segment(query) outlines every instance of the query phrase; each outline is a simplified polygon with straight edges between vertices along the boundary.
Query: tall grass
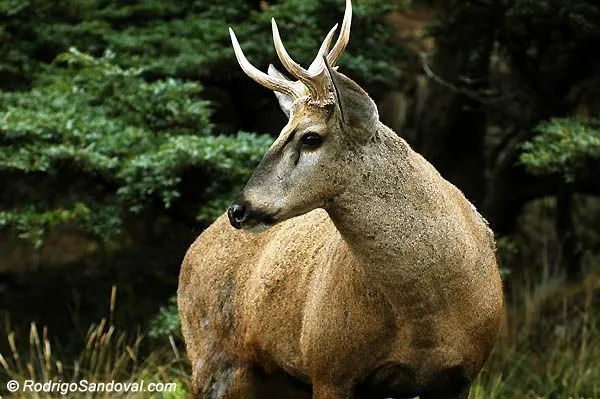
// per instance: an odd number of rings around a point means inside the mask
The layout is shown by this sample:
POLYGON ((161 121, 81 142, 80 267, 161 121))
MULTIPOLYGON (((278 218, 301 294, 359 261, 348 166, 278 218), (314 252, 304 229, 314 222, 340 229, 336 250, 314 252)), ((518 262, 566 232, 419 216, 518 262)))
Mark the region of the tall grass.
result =
POLYGON ((517 398, 600 398, 600 278, 590 276, 584 283, 573 286, 558 283, 556 279, 550 278, 535 287, 525 290, 507 306, 505 329, 488 363, 476 380, 471 391, 470 399, 517 398))
MULTIPOLYGON (((70 392, 67 397, 95 398, 138 397, 180 398, 187 397, 187 374, 185 362, 171 337, 168 343, 157 348, 142 358, 141 345, 144 338, 141 333, 131 334, 121 331, 113 324, 116 298, 116 287, 112 288, 109 317, 90 327, 81 343, 81 349, 75 357, 62 358, 54 352, 48 329, 44 327, 40 330, 35 323, 31 323, 27 337, 18 337, 15 331, 10 331, 7 336, 9 353, 0 353, 0 396, 10 394, 5 388, 6 381, 15 380, 22 384, 27 380, 38 382, 77 383, 82 380, 86 380, 90 383, 108 383, 112 381, 127 383, 138 383, 143 380, 146 387, 151 383, 175 382, 177 386, 175 392, 153 393, 100 392, 74 393, 70 392)), ((21 391, 13 395, 24 398, 48 398, 61 396, 59 392, 49 393, 39 392, 25 392, 21 391)))

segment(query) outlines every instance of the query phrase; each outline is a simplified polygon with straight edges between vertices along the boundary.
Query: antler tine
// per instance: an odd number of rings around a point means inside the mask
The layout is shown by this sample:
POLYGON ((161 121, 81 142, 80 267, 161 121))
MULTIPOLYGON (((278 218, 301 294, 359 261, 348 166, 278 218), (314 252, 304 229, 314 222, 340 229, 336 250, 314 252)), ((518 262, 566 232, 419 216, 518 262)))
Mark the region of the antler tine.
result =
POLYGON ((307 70, 311 73, 315 73, 319 71, 319 69, 323 67, 322 63, 323 61, 323 57, 328 54, 331 41, 336 30, 337 30, 338 24, 337 23, 329 32, 325 38, 315 58, 307 70))
POLYGON ((229 29, 230 35, 235 54, 238 62, 242 69, 247 75, 258 83, 265 87, 278 92, 284 93, 295 99, 300 97, 303 95, 297 89, 292 82, 271 76, 259 70, 250 63, 245 56, 241 48, 234 32, 230 27, 229 29))
POLYGON ((324 65, 314 72, 304 69, 290 57, 282 42, 276 22, 272 19, 273 38, 276 51, 282 63, 286 70, 301 81, 310 90, 310 101, 316 105, 321 106, 333 103, 333 97, 330 92, 324 65))
POLYGON ((346 0, 346 7, 339 37, 331 51, 327 55, 327 59, 331 67, 335 66, 336 62, 343 52, 349 40, 350 34, 351 23, 352 15, 352 7, 351 0, 346 0))
POLYGON ((292 59, 285 48, 281 39, 279 31, 276 22, 274 18, 271 19, 272 24, 273 38, 276 51, 280 60, 287 71, 307 85, 311 86, 311 79, 315 77, 307 70, 302 67, 292 59))

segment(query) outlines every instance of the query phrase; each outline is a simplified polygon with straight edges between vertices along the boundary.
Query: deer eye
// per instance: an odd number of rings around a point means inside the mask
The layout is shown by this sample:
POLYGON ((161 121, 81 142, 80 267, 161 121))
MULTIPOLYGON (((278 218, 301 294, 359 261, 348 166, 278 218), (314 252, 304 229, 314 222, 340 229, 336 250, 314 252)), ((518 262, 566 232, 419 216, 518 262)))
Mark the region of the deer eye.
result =
POLYGON ((323 141, 322 137, 318 134, 313 132, 310 132, 303 135, 301 140, 304 147, 310 148, 312 149, 316 148, 321 145, 322 141, 323 141))

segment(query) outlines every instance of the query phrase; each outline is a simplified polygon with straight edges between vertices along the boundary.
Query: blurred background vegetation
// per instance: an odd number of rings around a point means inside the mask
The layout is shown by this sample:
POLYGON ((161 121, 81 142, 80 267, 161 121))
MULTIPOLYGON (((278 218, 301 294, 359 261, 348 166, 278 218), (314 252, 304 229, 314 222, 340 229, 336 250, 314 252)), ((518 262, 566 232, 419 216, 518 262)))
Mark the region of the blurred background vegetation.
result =
MULTIPOLYGON (((140 379, 179 383, 171 397, 186 397, 189 371, 179 333, 174 297, 180 261, 194 238, 228 206, 285 122, 272 93, 247 78, 236 64, 226 27, 233 26, 251 62, 263 69, 277 60, 270 38, 270 17, 277 17, 287 47, 296 59, 307 65, 328 29, 343 18, 342 0, 188 0, 0 0, 0 382, 9 378, 76 381, 84 377, 94 381, 140 379)), ((363 85, 379 105, 381 118, 462 190, 490 222, 496 234, 507 297, 506 326, 495 353, 474 386, 471 397, 600 398, 600 51, 600 4, 595 0, 355 0, 351 42, 339 63, 342 71, 363 85)))

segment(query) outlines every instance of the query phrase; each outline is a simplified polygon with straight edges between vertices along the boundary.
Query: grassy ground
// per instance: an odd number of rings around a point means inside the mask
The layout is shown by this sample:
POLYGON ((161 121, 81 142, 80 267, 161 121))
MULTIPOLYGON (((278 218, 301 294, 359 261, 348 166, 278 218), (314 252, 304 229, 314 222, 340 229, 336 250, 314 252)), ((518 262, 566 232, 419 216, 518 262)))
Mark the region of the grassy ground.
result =
POLYGON ((584 283, 570 286, 551 279, 531 289, 522 291, 521 295, 516 294, 513 303, 508 304, 504 331, 488 363, 473 385, 470 398, 600 398, 600 277, 589 277, 584 283))
MULTIPOLYGON (((512 288, 506 314, 504 331, 490 360, 473 385, 470 398, 600 398, 600 277, 590 277, 580 284, 568 286, 557 279, 548 278, 541 283, 527 287, 512 288)), ((0 396, 8 393, 2 390, 7 379, 24 380, 75 382, 85 378, 90 382, 108 382, 112 380, 123 382, 175 382, 174 392, 157 394, 143 393, 118 394, 114 393, 78 395, 82 397, 139 397, 184 398, 189 395, 189 368, 177 337, 170 337, 160 344, 139 334, 124 334, 113 324, 114 292, 111 303, 111 313, 108 318, 91 327, 82 341, 79 355, 74 358, 61 358, 59 350, 54 353, 49 331, 31 324, 29 332, 20 334, 10 333, 7 338, 11 351, 0 355, 0 396)), ((50 395, 22 393, 18 397, 45 398, 50 395)), ((67 397, 78 397, 72 393, 67 397)))

